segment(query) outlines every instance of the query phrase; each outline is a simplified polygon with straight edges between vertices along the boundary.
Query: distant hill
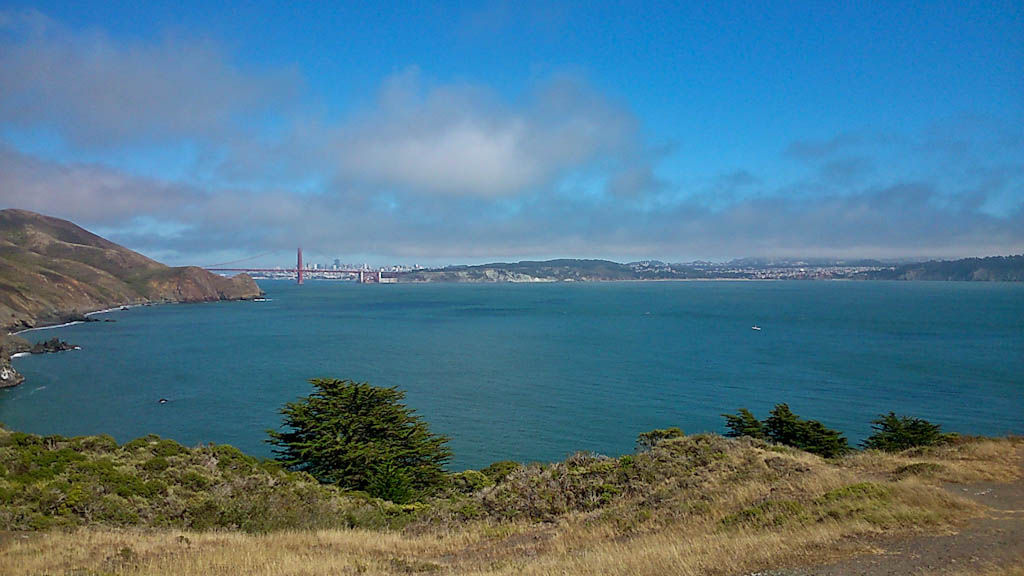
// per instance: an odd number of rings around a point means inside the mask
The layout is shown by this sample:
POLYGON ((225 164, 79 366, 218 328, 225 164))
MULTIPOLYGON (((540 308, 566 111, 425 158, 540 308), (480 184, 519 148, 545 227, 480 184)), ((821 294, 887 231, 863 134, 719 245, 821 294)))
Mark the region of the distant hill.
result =
POLYGON ((722 263, 701 262, 687 263, 667 263, 655 260, 638 261, 625 264, 602 260, 559 259, 555 260, 456 266, 400 272, 395 275, 398 282, 454 282, 477 283, 500 282, 547 282, 708 279, 777 280, 825 280, 832 279, 891 280, 1009 281, 1024 281, 1024 256, 1010 256, 905 264, 888 264, 874 260, 853 260, 843 261, 816 259, 798 260, 743 259, 722 263))
POLYGON ((1019 282, 1024 281, 1024 255, 969 258, 951 261, 932 261, 898 266, 863 273, 857 278, 868 279, 954 281, 1008 281, 1019 282))
POLYGON ((515 263, 497 263, 469 266, 452 266, 435 270, 423 270, 401 273, 398 278, 402 282, 545 282, 634 280, 643 278, 631 266, 603 260, 558 259, 546 261, 523 261, 515 263))
POLYGON ((84 313, 121 305, 155 302, 191 302, 256 298, 260 293, 259 287, 250 277, 243 275, 232 278, 225 278, 196 267, 171 268, 87 231, 70 222, 23 210, 0 210, 0 327, 10 330, 63 321, 84 313))

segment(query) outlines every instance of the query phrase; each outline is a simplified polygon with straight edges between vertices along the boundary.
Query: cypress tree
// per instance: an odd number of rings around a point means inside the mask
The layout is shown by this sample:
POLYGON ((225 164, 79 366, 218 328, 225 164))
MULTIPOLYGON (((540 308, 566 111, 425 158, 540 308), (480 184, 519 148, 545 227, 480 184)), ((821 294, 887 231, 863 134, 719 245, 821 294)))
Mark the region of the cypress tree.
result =
POLYGON ((414 492, 422 494, 440 485, 444 478, 444 466, 451 458, 447 437, 431 434, 427 424, 401 402, 406 394, 395 387, 387 388, 347 380, 329 379, 313 379, 314 393, 297 401, 287 403, 280 411, 284 418, 284 431, 268 431, 277 459, 290 469, 308 472, 322 482, 334 484, 347 489, 365 490, 376 496, 406 500, 414 492))
POLYGON ((764 426, 747 408, 740 408, 736 415, 730 414, 721 414, 726 420, 726 425, 728 429, 725 436, 732 437, 738 437, 747 436, 759 439, 765 439, 765 433, 764 426))
POLYGON ((897 416, 893 411, 872 421, 873 434, 861 444, 867 449, 874 449, 892 452, 901 451, 913 447, 935 445, 947 437, 941 431, 941 426, 929 422, 923 419, 905 416, 897 416))

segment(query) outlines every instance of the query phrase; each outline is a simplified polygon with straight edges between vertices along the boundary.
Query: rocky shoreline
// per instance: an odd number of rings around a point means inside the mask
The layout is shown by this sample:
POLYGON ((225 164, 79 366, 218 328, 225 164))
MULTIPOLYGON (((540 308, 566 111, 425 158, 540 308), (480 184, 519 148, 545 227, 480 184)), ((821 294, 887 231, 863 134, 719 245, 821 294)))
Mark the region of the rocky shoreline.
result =
POLYGON ((15 354, 27 352, 33 347, 25 339, 13 334, 0 335, 0 388, 7 388, 16 386, 20 384, 24 381, 24 377, 14 369, 11 363, 11 357, 15 354))
POLYGON ((24 381, 24 376, 17 372, 11 363, 12 357, 22 354, 45 354, 62 352, 81 349, 79 347, 55 337, 48 340, 38 341, 33 344, 18 335, 10 334, 0 337, 0 388, 7 388, 19 385, 24 381))
POLYGON ((14 387, 24 382, 24 377, 13 367, 11 360, 15 355, 24 354, 37 354, 54 353, 79 349, 80 347, 56 338, 31 343, 19 334, 33 330, 82 322, 116 322, 112 319, 99 319, 92 316, 93 312, 84 314, 77 312, 73 312, 57 316, 52 322, 42 322, 37 325, 35 321, 30 322, 33 326, 24 328, 18 331, 0 335, 0 389, 14 387))

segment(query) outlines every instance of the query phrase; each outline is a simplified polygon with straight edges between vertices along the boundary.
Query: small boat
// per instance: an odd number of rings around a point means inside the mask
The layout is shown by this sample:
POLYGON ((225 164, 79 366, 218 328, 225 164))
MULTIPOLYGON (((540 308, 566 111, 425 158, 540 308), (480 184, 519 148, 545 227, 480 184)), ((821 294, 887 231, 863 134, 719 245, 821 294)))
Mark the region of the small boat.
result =
POLYGON ((755 331, 760 331, 763 329, 760 327, 755 325, 750 328, 755 331))

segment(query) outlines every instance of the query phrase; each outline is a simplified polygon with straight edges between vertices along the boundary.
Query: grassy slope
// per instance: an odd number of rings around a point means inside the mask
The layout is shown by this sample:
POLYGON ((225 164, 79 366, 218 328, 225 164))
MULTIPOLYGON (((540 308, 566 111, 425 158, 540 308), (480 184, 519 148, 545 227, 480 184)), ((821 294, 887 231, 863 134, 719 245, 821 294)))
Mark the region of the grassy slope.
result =
POLYGON ((20 210, 0 210, 0 327, 12 327, 57 321, 70 314, 90 311, 118 305, 160 300, 191 301, 252 297, 258 295, 258 287, 247 277, 235 280, 223 278, 197 268, 170 268, 102 238, 66 221, 20 210))
POLYGON ((940 487, 943 482, 1006 481, 1020 479, 1021 439, 966 439, 947 446, 890 454, 867 452, 832 461, 750 440, 704 435, 665 441, 650 451, 614 459, 580 454, 556 464, 524 466, 494 485, 471 490, 461 483, 423 505, 400 507, 317 485, 304 475, 289 474, 224 447, 185 448, 152 437, 117 447, 107 439, 45 439, 2 432, 3 508, 7 529, 22 529, 33 522, 79 526, 69 531, 55 530, 7 539, 0 549, 0 573, 232 574, 443 573, 474 574, 740 574, 839 555, 861 548, 856 536, 945 530, 981 512, 979 506, 940 487), (107 501, 117 502, 120 514, 84 513, 85 500, 102 512, 107 501))

